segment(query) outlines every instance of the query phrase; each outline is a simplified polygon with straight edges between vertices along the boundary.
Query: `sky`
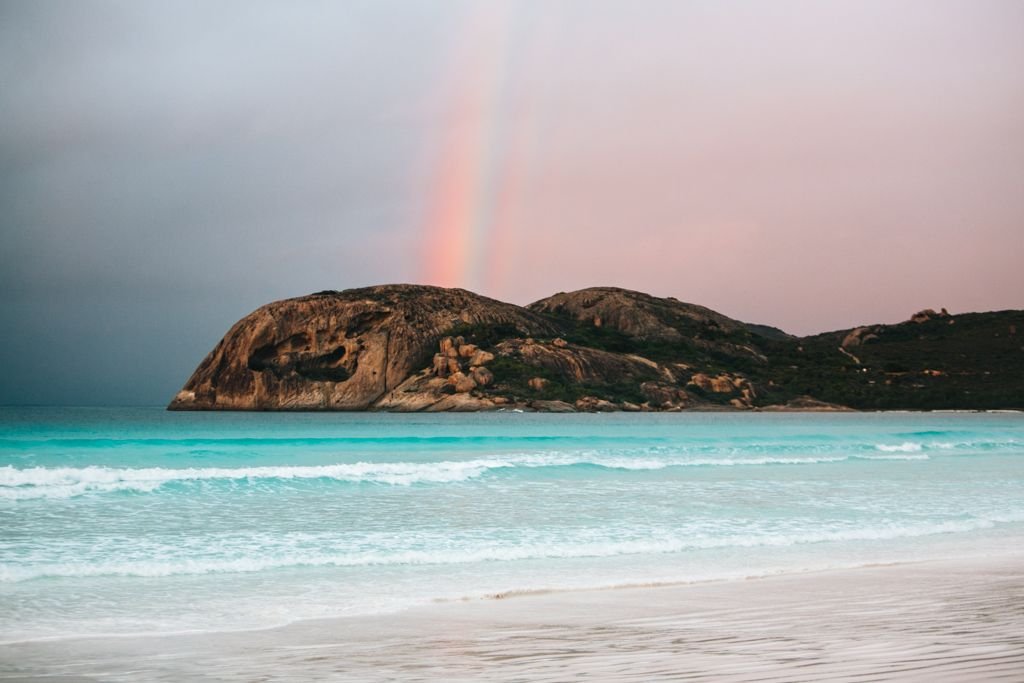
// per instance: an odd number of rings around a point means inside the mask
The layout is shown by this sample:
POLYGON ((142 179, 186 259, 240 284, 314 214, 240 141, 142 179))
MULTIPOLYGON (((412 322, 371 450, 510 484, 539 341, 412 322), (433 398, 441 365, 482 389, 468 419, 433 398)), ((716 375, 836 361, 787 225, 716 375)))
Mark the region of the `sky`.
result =
POLYGON ((1024 307, 1024 3, 1014 0, 704 1, 674 0, 378 0, 298 1, 0 0, 0 363, 0 404, 165 404, 232 323, 266 302, 318 291, 406 281, 460 287, 518 304, 592 285, 619 286, 708 306, 732 317, 806 334, 876 322, 899 322, 925 306, 959 312, 1024 307))

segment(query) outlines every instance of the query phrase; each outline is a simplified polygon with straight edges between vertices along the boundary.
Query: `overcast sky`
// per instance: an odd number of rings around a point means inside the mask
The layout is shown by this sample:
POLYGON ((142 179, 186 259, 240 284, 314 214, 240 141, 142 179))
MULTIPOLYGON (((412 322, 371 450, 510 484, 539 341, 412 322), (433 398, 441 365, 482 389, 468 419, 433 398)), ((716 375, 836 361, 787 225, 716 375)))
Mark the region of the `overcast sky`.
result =
POLYGON ((709 306, 731 316, 804 334, 872 322, 897 322, 926 306, 961 311, 1024 308, 1024 6, 1016 0, 806 2, 648 1, 431 2, 374 0, 337 2, 0 0, 0 324, 3 328, 0 403, 165 404, 231 324, 264 302, 317 291, 392 282, 421 282, 464 287, 521 305, 556 291, 615 284, 709 306))

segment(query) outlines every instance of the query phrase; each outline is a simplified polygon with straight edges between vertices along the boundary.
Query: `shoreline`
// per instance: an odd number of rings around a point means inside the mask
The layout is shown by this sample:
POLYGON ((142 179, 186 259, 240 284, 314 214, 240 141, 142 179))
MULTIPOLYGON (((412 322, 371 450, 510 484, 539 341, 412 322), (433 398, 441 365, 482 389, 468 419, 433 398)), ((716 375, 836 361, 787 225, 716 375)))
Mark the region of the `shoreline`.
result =
MULTIPOLYGON (((47 643, 59 643, 90 640, 121 639, 156 639, 203 636, 211 636, 280 631, 320 622, 324 623, 364 619, 399 618, 404 614, 420 610, 470 604, 496 602, 553 595, 672 589, 765 580, 793 576, 804 576, 880 568, 909 566, 948 561, 944 559, 918 559, 869 562, 855 565, 770 570, 765 573, 723 577, 642 582, 630 582, 595 586, 518 588, 453 597, 439 597, 385 611, 323 617, 298 618, 279 623, 249 628, 189 629, 170 631, 90 633, 82 634, 40 636, 21 639, 0 641, 0 648, 47 643)), ((1020 552, 1020 560, 1024 566, 1024 552, 1020 552)))
POLYGON ((864 414, 1002 414, 1017 415, 1024 414, 1024 408, 955 408, 919 409, 915 408, 863 409, 845 407, 838 409, 797 408, 784 406, 758 406, 742 409, 726 406, 688 408, 677 410, 650 409, 637 411, 618 408, 614 410, 575 410, 568 412, 538 409, 525 403, 520 406, 506 407, 497 407, 490 409, 427 411, 409 411, 393 409, 374 409, 356 410, 300 408, 249 409, 243 408, 171 408, 165 404, 140 404, 136 405, 104 404, 67 405, 61 404, 0 404, 0 409, 11 410, 41 410, 64 409, 90 410, 127 409, 151 410, 165 413, 188 414, 390 414, 405 416, 419 414, 423 415, 513 413, 517 408, 525 413, 548 414, 696 414, 717 413, 738 415, 767 413, 772 414, 864 414))
POLYGON ((825 680, 872 676, 901 680, 986 680, 1024 669, 1024 552, 1002 552, 995 555, 806 571, 689 583, 501 593, 489 597, 444 601, 384 614, 305 620, 267 629, 142 636, 91 636, 0 645, 0 680, 29 676, 74 676, 73 680, 251 680, 257 676, 306 677, 348 676, 355 680, 562 680, 575 676, 608 680, 646 680, 679 675, 702 681, 788 680, 799 671, 801 680, 825 680))
MULTIPOLYGON (((173 408, 169 406, 130 406, 126 407, 155 408, 170 413, 241 413, 310 414, 380 414, 413 415, 520 413, 577 415, 594 414, 760 414, 930 414, 1024 414, 1024 409, 1011 408, 1001 409, 926 409, 904 408, 880 409, 861 409, 842 406, 831 408, 811 408, 780 405, 756 406, 749 408, 738 408, 727 406, 706 406, 678 409, 645 409, 635 410, 619 407, 604 409, 580 410, 558 410, 533 406, 528 403, 482 408, 478 407, 468 408, 462 407, 437 410, 406 410, 391 408, 354 410, 330 408, 228 408, 211 407, 195 408, 173 408)), ((121 406, 80 406, 86 408, 115 408, 121 406)), ((61 406, 38 406, 44 408, 61 406)), ((24 406, 5 406, 15 408, 24 406)))

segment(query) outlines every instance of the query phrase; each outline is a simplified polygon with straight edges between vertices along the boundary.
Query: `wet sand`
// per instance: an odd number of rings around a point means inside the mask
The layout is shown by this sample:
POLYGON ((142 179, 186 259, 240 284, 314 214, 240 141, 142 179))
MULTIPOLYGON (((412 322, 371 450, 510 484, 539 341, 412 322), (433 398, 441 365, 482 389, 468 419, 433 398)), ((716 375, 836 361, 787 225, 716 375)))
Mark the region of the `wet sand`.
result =
POLYGON ((839 570, 716 583, 533 594, 430 605, 395 614, 304 622, 262 631, 151 637, 95 638, 0 645, 0 679, 142 681, 152 680, 527 681, 599 680, 606 681, 678 680, 683 681, 1024 681, 1024 554, 1005 554, 992 557, 839 570))

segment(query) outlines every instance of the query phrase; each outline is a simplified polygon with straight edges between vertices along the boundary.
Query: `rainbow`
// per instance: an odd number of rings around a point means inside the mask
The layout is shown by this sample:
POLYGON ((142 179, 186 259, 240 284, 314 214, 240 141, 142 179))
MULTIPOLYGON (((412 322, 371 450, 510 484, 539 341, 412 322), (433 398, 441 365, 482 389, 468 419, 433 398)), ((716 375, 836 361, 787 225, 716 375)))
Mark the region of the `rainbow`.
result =
POLYGON ((516 118, 517 109, 509 99, 509 84, 513 55, 510 49, 513 4, 504 2, 475 3, 453 52, 447 90, 448 112, 426 204, 423 233, 425 237, 421 281, 435 285, 493 292, 503 276, 502 246, 508 235, 503 226, 513 182, 514 146, 509 144, 509 130, 516 118))

